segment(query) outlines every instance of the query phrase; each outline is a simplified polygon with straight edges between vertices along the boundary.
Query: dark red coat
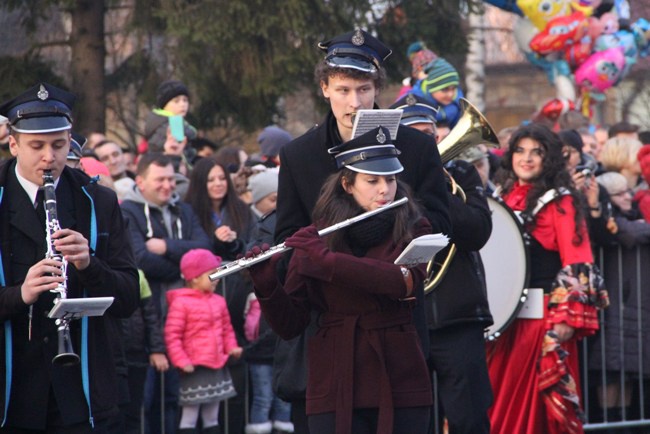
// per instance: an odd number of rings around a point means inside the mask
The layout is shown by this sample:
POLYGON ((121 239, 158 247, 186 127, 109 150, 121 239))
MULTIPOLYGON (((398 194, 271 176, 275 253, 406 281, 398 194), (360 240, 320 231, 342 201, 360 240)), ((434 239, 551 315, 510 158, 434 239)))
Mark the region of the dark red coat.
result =
MULTIPOLYGON (((390 239, 368 250, 365 257, 359 258, 348 252, 334 253, 334 262, 330 273, 323 273, 323 280, 306 277, 297 273, 298 250, 291 260, 284 289, 279 284, 268 298, 258 294, 264 315, 276 333, 286 339, 298 336, 310 322, 310 310, 321 312, 318 332, 308 342, 307 415, 336 411, 337 433, 350 433, 352 408, 379 408, 379 433, 390 433, 392 429, 392 415, 394 407, 428 406, 432 404, 431 382, 419 339, 412 321, 410 303, 398 300, 406 295, 406 287, 401 270, 393 262, 405 247, 406 243, 395 246, 390 239)), ((420 285, 425 275, 425 265, 412 269, 415 286, 420 285)), ((430 233, 431 229, 425 219, 421 219, 414 232, 416 236, 430 233)))

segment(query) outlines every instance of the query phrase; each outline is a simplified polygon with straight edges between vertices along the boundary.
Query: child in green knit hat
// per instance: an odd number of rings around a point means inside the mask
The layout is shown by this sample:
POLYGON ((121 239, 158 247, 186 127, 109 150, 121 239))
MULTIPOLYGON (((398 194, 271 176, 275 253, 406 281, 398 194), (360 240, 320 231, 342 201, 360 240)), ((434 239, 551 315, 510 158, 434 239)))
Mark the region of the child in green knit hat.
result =
POLYGON ((414 92, 430 101, 438 110, 437 115, 437 120, 441 121, 446 121, 451 128, 455 126, 461 115, 461 111, 459 101, 464 96, 459 86, 460 78, 456 69, 444 58, 438 57, 424 67, 427 76, 418 82, 414 88, 414 92))

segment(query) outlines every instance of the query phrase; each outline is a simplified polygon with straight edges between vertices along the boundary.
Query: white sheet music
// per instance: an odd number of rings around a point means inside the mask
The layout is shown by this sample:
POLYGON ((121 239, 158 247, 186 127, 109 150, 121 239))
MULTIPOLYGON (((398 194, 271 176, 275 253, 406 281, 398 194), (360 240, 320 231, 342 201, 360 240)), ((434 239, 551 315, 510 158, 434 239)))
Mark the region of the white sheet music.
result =
POLYGON ((395 140, 403 111, 402 109, 378 109, 374 110, 360 110, 356 113, 352 133, 352 139, 356 138, 380 126, 389 129, 391 140, 395 140))
POLYGON ((48 314, 48 318, 60 318, 64 317, 70 319, 78 319, 84 316, 102 316, 114 301, 114 297, 89 297, 86 298, 58 299, 53 307, 48 314))
POLYGON ((394 262, 395 264, 409 266, 414 266, 421 263, 427 263, 442 249, 448 245, 449 239, 446 235, 439 233, 435 234, 430 234, 421 236, 412 240, 400 255, 394 262))

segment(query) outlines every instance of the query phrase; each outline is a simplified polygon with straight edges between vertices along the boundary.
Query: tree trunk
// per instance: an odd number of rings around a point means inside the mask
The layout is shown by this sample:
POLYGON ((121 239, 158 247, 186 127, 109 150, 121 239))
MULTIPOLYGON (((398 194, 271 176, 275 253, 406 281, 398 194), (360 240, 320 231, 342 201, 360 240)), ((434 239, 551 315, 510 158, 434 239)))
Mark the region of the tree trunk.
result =
POLYGON ((76 94, 77 98, 74 123, 74 129, 83 134, 88 134, 92 132, 105 132, 105 92, 104 67, 105 57, 104 34, 104 24, 105 0, 75 0, 75 6, 71 11, 71 23, 72 27, 70 40, 71 52, 71 60, 72 92, 76 94))
POLYGON ((469 17, 470 34, 468 35, 469 45, 469 50, 466 61, 465 67, 466 75, 467 99, 481 111, 485 111, 485 61, 486 53, 484 31, 484 13, 470 12, 469 17))

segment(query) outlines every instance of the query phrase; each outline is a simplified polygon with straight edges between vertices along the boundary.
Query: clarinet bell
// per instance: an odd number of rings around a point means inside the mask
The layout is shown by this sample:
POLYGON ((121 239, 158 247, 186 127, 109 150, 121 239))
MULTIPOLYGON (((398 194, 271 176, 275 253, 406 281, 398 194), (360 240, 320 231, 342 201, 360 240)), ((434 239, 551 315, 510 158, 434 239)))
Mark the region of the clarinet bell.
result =
POLYGON ((69 329, 67 327, 62 330, 61 327, 58 331, 58 354, 53 358, 52 363, 61 366, 73 366, 79 363, 80 359, 78 355, 74 353, 70 337, 69 329))
POLYGON ((78 364, 80 360, 79 356, 74 353, 61 353, 53 358, 52 363, 56 364, 60 366, 73 366, 78 364))

